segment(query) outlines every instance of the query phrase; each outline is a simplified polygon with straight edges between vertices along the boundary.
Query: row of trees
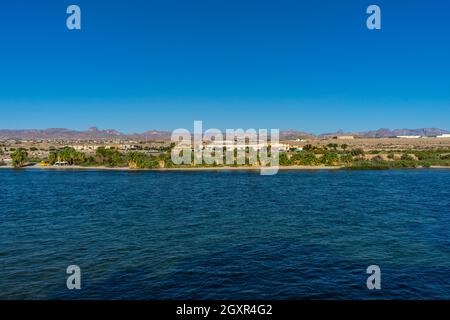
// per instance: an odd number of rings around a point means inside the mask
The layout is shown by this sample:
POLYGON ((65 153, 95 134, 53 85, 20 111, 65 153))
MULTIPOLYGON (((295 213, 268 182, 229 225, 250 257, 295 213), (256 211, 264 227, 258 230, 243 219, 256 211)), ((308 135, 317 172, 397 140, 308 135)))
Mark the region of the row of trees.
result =
POLYGON ((342 162, 347 162, 349 157, 341 156, 335 152, 328 152, 319 157, 313 152, 309 151, 305 152, 298 152, 293 154, 281 153, 280 156, 280 165, 284 166, 293 165, 315 166, 321 164, 329 166, 333 166, 338 164, 342 162))
POLYGON ((123 167, 128 166, 135 169, 142 168, 155 168, 160 166, 159 157, 150 156, 140 152, 131 152, 124 154, 115 149, 108 149, 101 147, 97 149, 95 155, 87 157, 84 153, 75 150, 74 148, 68 147, 61 150, 51 152, 48 159, 50 165, 52 165, 58 162, 66 162, 70 165, 98 166, 117 167, 123 167))
POLYGON ((126 156, 127 161, 129 167, 135 169, 152 168, 156 168, 160 167, 160 161, 158 157, 150 156, 144 154, 139 152, 129 152, 126 156))
MULTIPOLYGON (((139 152, 134 151, 124 154, 115 149, 98 148, 94 156, 87 157, 83 152, 76 151, 75 148, 67 147, 58 151, 54 151, 49 154, 48 160, 49 164, 53 165, 58 162, 65 162, 70 165, 98 165, 112 167, 123 167, 127 166, 134 169, 149 168, 157 168, 161 166, 163 161, 166 167, 173 167, 169 154, 162 154, 159 156, 152 156, 139 152)), ((298 165, 313 166, 321 164, 333 166, 342 163, 347 163, 351 162, 353 158, 351 154, 341 155, 335 152, 326 152, 320 157, 310 150, 305 152, 295 152, 291 154, 285 153, 280 153, 280 165, 298 165)), ((28 160, 28 154, 26 150, 19 148, 11 155, 14 167, 21 167, 25 165, 28 160)))
MULTIPOLYGON (((379 156, 374 157, 370 160, 364 159, 365 152, 361 149, 354 149, 345 151, 337 150, 338 146, 333 145, 328 147, 336 150, 326 151, 322 146, 316 147, 307 144, 302 152, 284 152, 280 153, 280 166, 299 165, 310 166, 325 165, 329 166, 340 165, 344 165, 348 167, 366 167, 370 168, 377 167, 413 166, 450 165, 450 150, 436 150, 414 151, 408 152, 400 151, 400 156, 391 151, 386 158, 379 156)), ((141 152, 133 151, 124 154, 115 149, 98 148, 95 154, 90 156, 78 151, 70 147, 66 147, 60 150, 51 152, 48 158, 49 164, 53 165, 57 162, 66 162, 70 165, 93 166, 122 167, 129 167, 135 169, 166 167, 175 167, 171 160, 170 149, 156 156, 146 154, 141 152)), ((23 148, 18 148, 11 156, 14 167, 23 167, 30 161, 27 150, 23 148)), ((346 150, 345 145, 340 145, 341 150, 346 150)), ((236 149, 233 155, 237 156, 236 149)))
POLYGON ((84 153, 76 151, 75 149, 68 147, 65 148, 59 151, 54 151, 49 154, 49 156, 48 160, 51 165, 55 164, 57 162, 66 162, 70 165, 79 165, 85 162, 86 158, 84 153))
POLYGON ((335 143, 329 143, 331 144, 321 146, 317 146, 309 144, 305 145, 303 149, 305 151, 313 152, 317 154, 322 154, 326 153, 330 150, 332 150, 336 152, 345 152, 348 150, 349 146, 348 144, 343 144, 339 145, 335 143))

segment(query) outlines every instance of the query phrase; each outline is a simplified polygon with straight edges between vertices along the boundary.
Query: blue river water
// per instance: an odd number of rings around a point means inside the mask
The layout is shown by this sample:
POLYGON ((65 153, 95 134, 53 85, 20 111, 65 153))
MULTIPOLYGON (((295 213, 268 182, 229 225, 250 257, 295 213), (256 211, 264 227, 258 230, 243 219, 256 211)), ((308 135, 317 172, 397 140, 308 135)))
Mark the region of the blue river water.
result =
POLYGON ((162 172, 17 170, 0 169, 0 299, 450 299, 450 170, 332 171, 285 171, 273 176, 262 176, 254 172, 162 172), (68 290, 66 269, 70 264, 81 267, 81 290, 68 290), (368 265, 379 265, 381 270, 381 290, 367 290, 368 265))

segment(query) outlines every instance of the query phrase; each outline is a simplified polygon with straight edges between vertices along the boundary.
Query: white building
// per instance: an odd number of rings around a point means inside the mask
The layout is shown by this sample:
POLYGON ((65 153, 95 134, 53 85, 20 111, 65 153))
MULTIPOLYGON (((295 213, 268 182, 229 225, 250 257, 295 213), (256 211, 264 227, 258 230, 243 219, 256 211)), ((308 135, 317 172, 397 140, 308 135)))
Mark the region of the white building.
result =
POLYGON ((288 151, 291 146, 287 144, 277 143, 278 144, 273 144, 269 142, 265 143, 255 143, 257 142, 244 143, 226 140, 225 141, 215 142, 205 145, 203 143, 203 147, 200 149, 209 148, 219 148, 223 147, 229 149, 245 150, 246 148, 253 149, 258 151, 264 148, 273 147, 271 148, 276 148, 280 151, 288 151))
POLYGON ((436 137, 439 138, 450 138, 450 134, 443 134, 439 136, 436 137))
POLYGON ((97 145, 72 145, 74 146, 70 146, 77 151, 94 151, 96 150, 101 146, 97 145))
POLYGON ((408 139, 418 139, 422 137, 419 135, 415 136, 397 136, 397 138, 408 139))

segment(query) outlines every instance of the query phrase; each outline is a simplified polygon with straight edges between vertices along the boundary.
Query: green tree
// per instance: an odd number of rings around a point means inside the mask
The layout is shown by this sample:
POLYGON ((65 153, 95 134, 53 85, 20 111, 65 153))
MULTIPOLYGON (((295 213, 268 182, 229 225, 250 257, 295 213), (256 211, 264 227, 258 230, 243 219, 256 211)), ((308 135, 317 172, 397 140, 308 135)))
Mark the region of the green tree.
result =
POLYGON ((384 158, 382 156, 378 155, 376 156, 371 159, 371 161, 376 162, 383 162, 384 160, 384 158))
POLYGON ((351 150, 350 154, 353 156, 361 156, 365 154, 363 149, 357 148, 359 149, 355 149, 351 150))
POLYGON ((326 146, 335 150, 337 150, 338 144, 334 143, 331 143, 326 146))
POLYGON ((58 153, 53 151, 51 152, 50 153, 48 157, 49 164, 51 165, 55 164, 58 160, 58 153))
POLYGON ((279 154, 279 164, 282 166, 287 166, 292 165, 292 162, 287 153, 284 152, 279 154))
POLYGON ((332 166, 337 164, 339 161, 339 157, 337 153, 333 152, 328 152, 322 156, 320 160, 323 164, 332 166))
POLYGON ((65 147, 58 151, 51 151, 48 157, 49 164, 53 165, 57 162, 66 162, 70 165, 79 165, 85 162, 86 160, 85 154, 81 152, 76 151, 74 148, 70 147, 65 147))
POLYGON ((16 168, 23 167, 26 163, 28 160, 28 153, 25 149, 21 148, 18 148, 15 152, 11 154, 12 162, 13 166, 16 168))
POLYGON ((160 160, 158 157, 148 156, 140 152, 129 152, 126 157, 127 162, 129 167, 135 169, 154 168, 158 168, 160 165, 160 160))
POLYGON ((129 167, 135 169, 144 167, 144 159, 143 161, 144 155, 141 153, 132 151, 127 153, 126 158, 129 167))
POLYGON ((404 153, 401 157, 401 160, 406 161, 412 161, 415 159, 410 155, 405 153, 405 155, 404 153))
POLYGON ((313 152, 303 152, 298 155, 295 160, 299 165, 312 166, 317 165, 321 162, 319 160, 313 152))
POLYGON ((340 157, 340 161, 345 164, 347 164, 347 165, 352 163, 353 162, 353 158, 351 154, 345 154, 340 157))
POLYGON ((73 148, 69 147, 66 147, 59 152, 58 153, 58 160, 67 162, 69 165, 80 164, 84 162, 85 158, 85 154, 77 151, 73 148))
POLYGON ((116 149, 107 149, 103 147, 99 147, 96 151, 96 161, 100 164, 102 164, 113 167, 126 165, 126 160, 124 156, 116 149))

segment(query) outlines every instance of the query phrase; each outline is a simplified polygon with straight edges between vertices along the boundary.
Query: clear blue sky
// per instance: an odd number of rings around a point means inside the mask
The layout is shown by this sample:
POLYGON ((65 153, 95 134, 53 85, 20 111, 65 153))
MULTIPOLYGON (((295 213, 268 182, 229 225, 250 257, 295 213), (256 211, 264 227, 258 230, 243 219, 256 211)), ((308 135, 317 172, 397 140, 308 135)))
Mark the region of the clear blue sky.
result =
POLYGON ((126 132, 138 132, 154 128, 171 130, 179 127, 192 128, 193 120, 203 120, 206 128, 291 128, 318 133, 326 131, 376 129, 380 127, 395 128, 439 127, 450 130, 450 2, 442 0, 311 0, 307 1, 295 0, 107 0, 16 0, 2 2, 0 6, 0 128, 34 128, 63 127, 85 129, 93 125, 103 128, 113 128, 126 132), (369 31, 366 27, 366 7, 376 3, 382 8, 382 31, 369 31), (66 7, 71 4, 80 5, 82 12, 82 31, 69 31, 66 27, 66 7))

